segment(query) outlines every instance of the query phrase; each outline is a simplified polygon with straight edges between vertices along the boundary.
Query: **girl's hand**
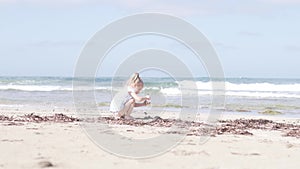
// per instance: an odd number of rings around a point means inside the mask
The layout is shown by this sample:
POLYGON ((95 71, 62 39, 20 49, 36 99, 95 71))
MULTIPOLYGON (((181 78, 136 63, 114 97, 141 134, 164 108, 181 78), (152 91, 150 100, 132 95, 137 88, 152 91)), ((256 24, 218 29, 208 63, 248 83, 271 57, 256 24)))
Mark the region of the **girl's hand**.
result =
POLYGON ((146 106, 150 104, 152 104, 146 100, 144 102, 145 107, 146 106))
POLYGON ((151 104, 151 98, 149 94, 147 94, 146 97, 147 99, 145 104, 147 105, 151 104))
POLYGON ((147 100, 151 100, 151 98, 149 94, 147 94, 146 97, 147 100))

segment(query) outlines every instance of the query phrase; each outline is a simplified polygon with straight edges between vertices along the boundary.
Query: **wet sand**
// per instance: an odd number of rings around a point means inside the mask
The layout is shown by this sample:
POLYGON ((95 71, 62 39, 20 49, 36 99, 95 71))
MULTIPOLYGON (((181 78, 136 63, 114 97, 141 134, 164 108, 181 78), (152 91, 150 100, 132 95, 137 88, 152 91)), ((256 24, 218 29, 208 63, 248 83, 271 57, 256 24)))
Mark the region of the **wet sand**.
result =
MULTIPOLYGON (((277 168, 298 168, 300 164, 298 159, 300 155, 300 119, 289 119, 277 118, 273 116, 264 116, 259 118, 248 116, 229 116, 223 115, 217 126, 210 127, 209 135, 211 136, 209 140, 203 144, 199 142, 199 136, 207 134, 207 128, 210 124, 199 122, 183 121, 152 116, 146 119, 130 120, 116 120, 111 117, 105 117, 90 119, 87 121, 95 123, 106 123, 114 127, 114 129, 125 135, 129 135, 133 137, 146 137, 157 134, 173 125, 188 129, 187 137, 176 147, 162 155, 151 158, 139 160, 135 160, 118 157, 104 151, 92 142, 82 130, 80 123, 87 122, 86 119, 77 118, 73 115, 67 114, 51 114, 47 115, 33 114, 26 112, 19 112, 17 116, 14 112, 6 112, 0 114, 0 148, 2 153, 0 155, 0 168, 10 169, 27 168, 59 168, 63 169, 108 168, 120 168, 124 169, 129 168, 168 168, 177 169, 181 168, 214 169, 228 168, 239 169, 268 168, 272 169, 277 168)), ((174 131, 166 134, 181 134, 174 131)))

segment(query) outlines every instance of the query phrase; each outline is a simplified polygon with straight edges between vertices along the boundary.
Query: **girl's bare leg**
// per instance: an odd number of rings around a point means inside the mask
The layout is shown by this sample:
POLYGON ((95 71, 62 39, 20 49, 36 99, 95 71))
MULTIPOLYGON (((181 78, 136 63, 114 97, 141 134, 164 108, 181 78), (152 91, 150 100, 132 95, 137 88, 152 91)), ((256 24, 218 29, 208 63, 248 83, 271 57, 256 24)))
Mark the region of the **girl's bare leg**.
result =
POLYGON ((135 103, 134 99, 130 99, 125 105, 123 109, 118 112, 118 116, 120 117, 127 116, 127 115, 130 110, 131 112, 133 108, 135 103))
POLYGON ((130 107, 125 116, 128 116, 129 117, 133 110, 135 103, 134 103, 130 105, 130 107))

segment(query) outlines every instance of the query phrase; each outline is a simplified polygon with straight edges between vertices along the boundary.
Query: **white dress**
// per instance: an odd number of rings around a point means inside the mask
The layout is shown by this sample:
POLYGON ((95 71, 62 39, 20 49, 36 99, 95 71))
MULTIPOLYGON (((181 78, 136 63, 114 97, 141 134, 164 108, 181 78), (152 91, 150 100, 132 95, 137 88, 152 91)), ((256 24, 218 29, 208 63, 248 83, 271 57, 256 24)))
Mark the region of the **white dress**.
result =
POLYGON ((126 103, 131 99, 133 99, 132 95, 131 94, 132 92, 136 93, 136 90, 130 86, 128 86, 127 89, 117 93, 112 100, 110 106, 110 111, 115 113, 118 112, 124 108, 126 103))

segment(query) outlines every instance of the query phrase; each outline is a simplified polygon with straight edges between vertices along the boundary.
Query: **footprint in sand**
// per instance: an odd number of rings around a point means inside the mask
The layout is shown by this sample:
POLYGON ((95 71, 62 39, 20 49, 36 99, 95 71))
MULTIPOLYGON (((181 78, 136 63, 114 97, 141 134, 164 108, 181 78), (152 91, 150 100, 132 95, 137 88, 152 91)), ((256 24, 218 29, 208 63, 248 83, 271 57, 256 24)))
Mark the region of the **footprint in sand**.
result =
POLYGON ((289 143, 285 146, 288 148, 288 149, 294 147, 294 145, 289 143))
POLYGON ((250 156, 258 156, 262 154, 258 153, 241 153, 235 152, 231 152, 231 154, 236 155, 250 156))
POLYGON ((39 167, 44 168, 54 167, 54 166, 51 162, 47 161, 42 161, 38 163, 39 167))
POLYGON ((21 142, 25 140, 22 139, 11 139, 13 140, 8 139, 4 139, 0 141, 3 142, 21 142))

